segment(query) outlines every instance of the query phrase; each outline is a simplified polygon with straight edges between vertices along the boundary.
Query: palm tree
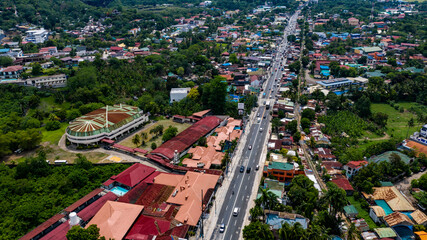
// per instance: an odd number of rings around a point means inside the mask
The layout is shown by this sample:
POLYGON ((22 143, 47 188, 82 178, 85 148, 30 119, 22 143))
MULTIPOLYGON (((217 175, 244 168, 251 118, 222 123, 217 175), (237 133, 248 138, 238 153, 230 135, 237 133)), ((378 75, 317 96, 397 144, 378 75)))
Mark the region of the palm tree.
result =
POLYGON ((255 205, 254 207, 250 209, 251 221, 258 221, 259 217, 262 216, 262 222, 264 222, 264 214, 262 209, 259 205, 255 205))
POLYGON ((137 134, 136 133, 132 139, 132 143, 135 144, 136 147, 138 147, 141 141, 140 135, 137 134))
POLYGON ((347 239, 348 240, 357 240, 358 238, 358 234, 359 236, 358 230, 355 225, 354 223, 351 223, 350 227, 346 235, 347 239))
POLYGON ((412 117, 408 122, 407 124, 408 128, 406 136, 407 139, 408 137, 409 129, 412 127, 414 127, 414 120, 412 117))

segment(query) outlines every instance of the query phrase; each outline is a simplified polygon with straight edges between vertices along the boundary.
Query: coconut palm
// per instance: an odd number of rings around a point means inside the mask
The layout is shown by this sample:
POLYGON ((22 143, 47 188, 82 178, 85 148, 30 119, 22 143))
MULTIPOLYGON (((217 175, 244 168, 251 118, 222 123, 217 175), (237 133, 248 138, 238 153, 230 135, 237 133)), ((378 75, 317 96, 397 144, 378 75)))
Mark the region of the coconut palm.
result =
POLYGON ((137 134, 136 133, 132 139, 132 143, 135 144, 136 147, 138 147, 141 142, 141 140, 140 135, 137 134))

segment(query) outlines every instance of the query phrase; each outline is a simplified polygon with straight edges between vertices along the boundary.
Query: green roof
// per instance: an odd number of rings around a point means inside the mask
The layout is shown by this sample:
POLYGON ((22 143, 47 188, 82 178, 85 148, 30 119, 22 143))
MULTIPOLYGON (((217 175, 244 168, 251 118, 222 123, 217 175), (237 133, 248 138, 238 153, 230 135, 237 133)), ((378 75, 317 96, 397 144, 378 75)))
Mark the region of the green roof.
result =
POLYGON ((266 178, 264 181, 264 188, 269 188, 271 190, 275 190, 282 191, 283 193, 285 184, 277 180, 266 178))
POLYGON ((366 53, 378 52, 382 51, 382 49, 378 47, 363 47, 362 50, 366 53))
POLYGON ((381 186, 384 187, 389 187, 394 186, 392 182, 386 182, 380 181, 381 186))
POLYGON ((409 164, 410 162, 410 158, 406 155, 400 152, 396 151, 388 151, 384 153, 376 156, 372 156, 369 160, 369 162, 373 162, 377 163, 380 162, 385 161, 389 162, 390 160, 391 155, 394 153, 398 155, 405 164, 409 164))
POLYGON ((358 214, 358 212, 356 208, 354 207, 356 206, 350 205, 346 206, 344 208, 345 213, 348 214, 358 214))
POLYGON ((380 72, 382 71, 377 70, 372 72, 367 72, 365 73, 367 77, 382 77, 386 75, 380 72))
POLYGON ((394 229, 387 227, 389 228, 375 228, 374 230, 378 235, 381 238, 392 238, 397 237, 396 233, 392 230, 394 229))
POLYGON ((268 166, 268 169, 274 169, 287 171, 292 170, 294 169, 294 165, 290 163, 274 162, 270 162, 268 166))

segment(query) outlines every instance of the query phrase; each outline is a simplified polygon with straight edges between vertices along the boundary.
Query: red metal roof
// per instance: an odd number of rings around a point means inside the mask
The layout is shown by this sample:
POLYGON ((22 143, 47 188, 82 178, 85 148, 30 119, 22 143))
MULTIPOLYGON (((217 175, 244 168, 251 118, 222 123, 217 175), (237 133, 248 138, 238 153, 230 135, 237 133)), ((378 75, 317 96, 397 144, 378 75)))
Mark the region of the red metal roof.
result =
POLYGON ((31 231, 19 239, 22 240, 29 240, 33 238, 48 228, 55 223, 62 219, 62 218, 66 216, 63 214, 57 214, 55 215, 41 224, 31 231))
POLYGON ((70 222, 66 221, 53 230, 39 240, 67 240, 66 235, 70 229, 71 228, 69 223, 70 222))
POLYGON ((156 236, 169 230, 170 224, 170 222, 165 220, 157 219, 152 218, 144 215, 141 215, 136 221, 125 238, 126 239, 147 239, 147 236, 156 236))
POLYGON ((332 182, 334 183, 339 187, 345 190, 346 191, 354 191, 354 190, 349 181, 347 180, 349 179, 343 178, 339 178, 337 179, 333 179, 332 182))
POLYGON ((220 124, 221 120, 217 117, 213 116, 208 116, 199 121, 176 136, 170 140, 164 143, 158 148, 152 151, 151 154, 159 154, 164 156, 170 160, 172 160, 174 156, 174 151, 176 150, 180 153, 188 148, 202 137, 207 134, 220 124))
POLYGON ((107 138, 105 138, 100 141, 102 142, 109 143, 110 144, 114 144, 115 141, 107 138))
POLYGON ((143 153, 143 154, 147 154, 149 152, 147 150, 138 148, 136 148, 132 149, 136 152, 143 153))
POLYGON ((111 147, 117 148, 122 150, 127 151, 131 153, 135 152, 134 151, 134 149, 129 147, 124 146, 119 144, 113 144, 113 146, 111 147))
POLYGON ((133 187, 143 180, 156 171, 156 169, 139 163, 135 163, 135 164, 125 170, 118 175, 117 176, 113 176, 107 181, 103 184, 107 186, 111 184, 112 181, 118 182, 124 185, 131 187, 133 187))
POLYGON ((111 201, 115 201, 118 197, 112 192, 108 192, 108 193, 97 200, 76 214, 84 221, 89 221, 99 210, 105 203, 106 202, 110 200, 111 201))
POLYGON ((104 190, 100 188, 97 188, 74 203, 65 209, 66 212, 69 213, 73 211, 91 199, 97 195, 104 190))

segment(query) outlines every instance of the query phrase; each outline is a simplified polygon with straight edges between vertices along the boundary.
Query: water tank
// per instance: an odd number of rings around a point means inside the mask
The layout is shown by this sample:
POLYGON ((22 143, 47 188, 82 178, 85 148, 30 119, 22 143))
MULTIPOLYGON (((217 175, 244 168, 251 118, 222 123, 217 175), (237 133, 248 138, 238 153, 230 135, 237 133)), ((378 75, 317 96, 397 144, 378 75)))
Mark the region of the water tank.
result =
POLYGON ((79 217, 77 216, 76 212, 72 212, 69 214, 70 224, 71 226, 78 225, 80 221, 79 217))

